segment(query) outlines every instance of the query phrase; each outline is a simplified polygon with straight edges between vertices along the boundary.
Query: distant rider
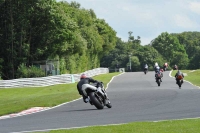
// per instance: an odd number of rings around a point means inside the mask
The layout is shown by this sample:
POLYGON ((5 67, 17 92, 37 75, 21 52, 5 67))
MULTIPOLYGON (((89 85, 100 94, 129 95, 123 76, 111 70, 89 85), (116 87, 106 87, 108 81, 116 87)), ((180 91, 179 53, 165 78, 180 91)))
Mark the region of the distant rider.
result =
POLYGON ((92 83, 98 82, 99 81, 92 79, 94 78, 87 77, 86 74, 82 74, 80 77, 80 80, 77 84, 77 88, 80 95, 82 95, 83 99, 83 100, 86 104, 89 100, 88 97, 84 95, 82 88, 82 85, 86 84, 90 87, 96 89, 98 89, 94 86, 89 84, 92 83))
POLYGON ((160 68, 157 62, 156 62, 154 66, 154 70, 156 74, 159 70, 160 72, 160 68))
POLYGON ((158 66, 159 66, 157 62, 156 62, 154 66, 154 68, 158 66))
POLYGON ((163 66, 164 70, 165 72, 168 67, 168 63, 166 61, 166 64, 165 62, 163 66))
POLYGON ((174 70, 178 70, 178 67, 175 63, 174 68, 174 70))
POLYGON ((148 72, 148 65, 146 63, 144 66, 144 71, 147 70, 148 72))
MULTIPOLYGON (((156 62, 154 67, 155 75, 155 80, 156 78, 157 73, 160 73, 161 75, 161 79, 162 77, 162 75, 160 71, 160 68, 157 62, 156 62)), ((162 82, 162 79, 159 80, 162 82)))
POLYGON ((178 82, 178 80, 181 80, 182 84, 183 82, 184 75, 183 74, 179 69, 175 75, 176 85, 178 82))

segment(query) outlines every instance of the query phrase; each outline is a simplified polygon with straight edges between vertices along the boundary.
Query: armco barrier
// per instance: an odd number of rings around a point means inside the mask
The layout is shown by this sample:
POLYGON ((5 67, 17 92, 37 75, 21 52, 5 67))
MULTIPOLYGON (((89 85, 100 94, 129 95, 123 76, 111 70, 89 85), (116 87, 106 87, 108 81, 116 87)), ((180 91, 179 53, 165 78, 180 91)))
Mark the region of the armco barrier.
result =
MULTIPOLYGON (((35 87, 48 86, 52 85, 61 84, 73 83, 79 81, 80 76, 82 73, 78 74, 65 74, 53 76, 44 77, 36 78, 25 78, 9 80, 0 80, 0 88, 9 88, 26 87, 35 87)), ((109 72, 108 68, 98 68, 84 72, 87 76, 92 77, 96 75, 109 73, 109 72)))

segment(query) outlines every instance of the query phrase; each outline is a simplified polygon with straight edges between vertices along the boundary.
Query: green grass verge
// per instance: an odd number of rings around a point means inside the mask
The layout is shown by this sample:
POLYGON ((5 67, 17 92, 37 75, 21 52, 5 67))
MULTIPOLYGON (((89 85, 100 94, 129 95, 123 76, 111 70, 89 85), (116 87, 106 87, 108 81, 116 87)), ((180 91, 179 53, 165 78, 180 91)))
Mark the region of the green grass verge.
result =
MULTIPOLYGON (((62 103, 68 102, 81 97, 78 93, 76 86, 77 83, 74 83, 70 84, 66 84, 56 85, 45 87, 36 87, 20 88, 16 88, 0 89, 0 116, 8 114, 20 112, 20 111, 31 108, 32 107, 50 107, 58 105, 62 103)), ((107 83, 110 81, 113 76, 120 74, 121 73, 110 73, 108 74, 102 74, 94 77, 94 78, 103 82, 106 88, 107 83)))
MULTIPOLYGON (((195 85, 200 87, 200 69, 194 71, 192 70, 181 70, 181 72, 188 74, 186 75, 185 76, 184 80, 186 80, 190 82, 195 85)), ((171 74, 171 76, 173 76, 174 77, 177 71, 178 70, 173 70, 171 74)))
POLYGON ((88 133, 199 133, 200 131, 200 119, 189 119, 187 120, 174 120, 155 122, 135 122, 126 124, 118 125, 99 126, 87 127, 86 128, 72 129, 62 130, 48 131, 48 133, 88 133))

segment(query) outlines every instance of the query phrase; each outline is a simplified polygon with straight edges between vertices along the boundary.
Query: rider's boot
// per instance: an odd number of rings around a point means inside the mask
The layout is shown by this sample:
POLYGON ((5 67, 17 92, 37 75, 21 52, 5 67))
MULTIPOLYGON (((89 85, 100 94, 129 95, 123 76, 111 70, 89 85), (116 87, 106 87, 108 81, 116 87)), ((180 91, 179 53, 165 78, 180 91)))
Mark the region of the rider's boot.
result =
POLYGON ((87 97, 83 95, 83 100, 86 104, 89 100, 88 97, 87 97))

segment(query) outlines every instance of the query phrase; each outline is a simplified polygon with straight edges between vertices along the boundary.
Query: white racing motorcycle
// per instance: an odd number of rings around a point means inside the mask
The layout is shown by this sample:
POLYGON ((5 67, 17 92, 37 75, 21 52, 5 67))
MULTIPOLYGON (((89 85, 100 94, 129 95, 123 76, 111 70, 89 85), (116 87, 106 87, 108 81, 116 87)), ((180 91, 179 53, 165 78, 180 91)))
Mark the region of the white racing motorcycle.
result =
POLYGON ((86 84, 82 85, 83 94, 88 97, 90 104, 95 106, 98 109, 103 109, 105 105, 106 106, 108 106, 106 107, 111 108, 112 106, 110 100, 109 101, 108 97, 106 93, 106 90, 104 89, 103 82, 97 82, 91 85, 89 84, 86 84))

